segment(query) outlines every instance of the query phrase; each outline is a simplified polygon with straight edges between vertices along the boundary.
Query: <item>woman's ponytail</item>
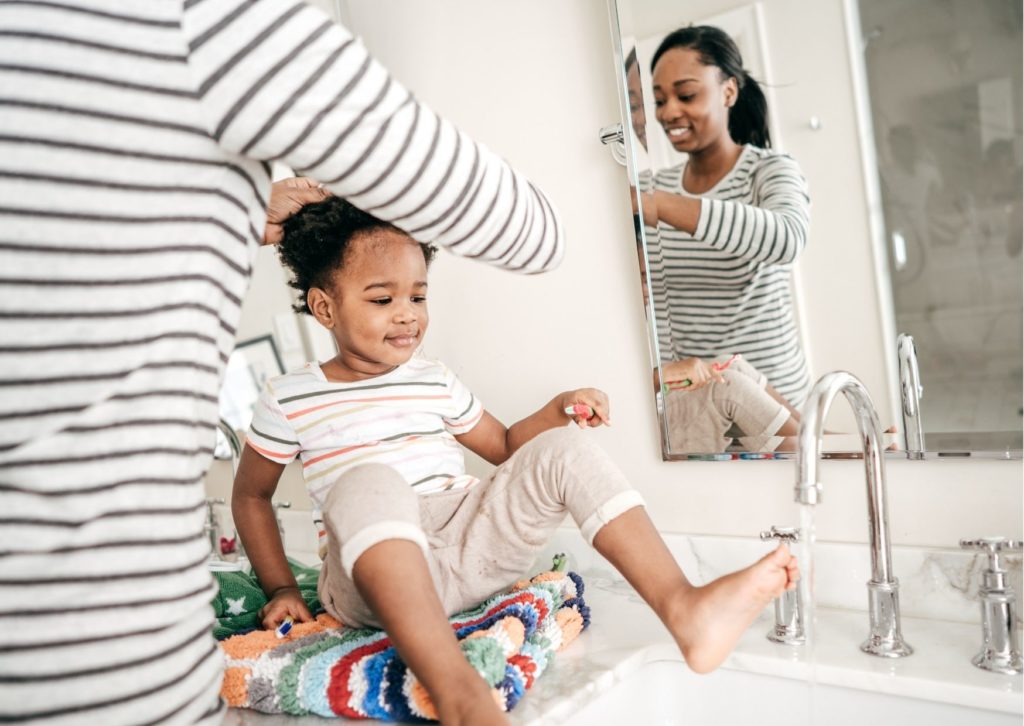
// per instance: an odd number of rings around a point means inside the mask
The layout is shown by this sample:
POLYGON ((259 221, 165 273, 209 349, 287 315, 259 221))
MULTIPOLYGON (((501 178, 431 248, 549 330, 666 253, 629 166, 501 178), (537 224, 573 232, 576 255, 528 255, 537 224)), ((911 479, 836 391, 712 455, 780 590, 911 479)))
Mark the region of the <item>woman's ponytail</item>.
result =
POLYGON ((763 148, 771 148, 770 132, 768 126, 768 111, 766 98, 758 82, 745 70, 741 69, 740 76, 736 77, 738 92, 737 99, 729 114, 729 132, 734 141, 739 144, 750 144, 763 148))

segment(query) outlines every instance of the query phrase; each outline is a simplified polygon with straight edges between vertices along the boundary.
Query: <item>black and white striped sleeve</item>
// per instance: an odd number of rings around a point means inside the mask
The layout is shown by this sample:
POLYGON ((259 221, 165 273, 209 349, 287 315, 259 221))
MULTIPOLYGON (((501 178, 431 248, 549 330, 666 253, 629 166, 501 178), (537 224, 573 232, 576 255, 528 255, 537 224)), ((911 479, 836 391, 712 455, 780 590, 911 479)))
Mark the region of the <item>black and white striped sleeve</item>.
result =
POLYGON ((753 173, 754 196, 752 204, 714 199, 704 199, 694 238, 737 258, 771 264, 793 263, 807 243, 810 219, 810 201, 805 180, 796 162, 788 155, 773 155, 762 160, 753 173))
POLYGON ((543 272, 557 265, 563 253, 563 234, 557 213, 545 195, 494 153, 471 139, 419 101, 368 54, 362 43, 319 11, 298 0, 186 0, 183 22, 189 62, 209 130, 226 151, 261 160, 278 160, 315 179, 363 209, 402 228, 418 240, 437 243, 457 254, 523 273, 543 272))

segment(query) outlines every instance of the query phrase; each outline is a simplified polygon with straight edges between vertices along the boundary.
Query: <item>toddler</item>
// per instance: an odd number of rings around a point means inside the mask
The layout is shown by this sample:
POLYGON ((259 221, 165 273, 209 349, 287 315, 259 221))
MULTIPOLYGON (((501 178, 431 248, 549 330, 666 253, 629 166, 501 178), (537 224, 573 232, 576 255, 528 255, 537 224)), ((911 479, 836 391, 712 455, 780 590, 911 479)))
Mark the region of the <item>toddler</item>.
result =
POLYGON ((558 394, 534 413, 506 429, 444 364, 413 356, 427 331, 427 267, 434 250, 336 197, 305 208, 286 223, 280 253, 302 297, 298 306, 334 334, 339 353, 331 360, 272 379, 258 403, 234 485, 232 509, 243 543, 269 600, 261 615, 264 627, 276 627, 287 615, 304 622, 310 617, 288 568, 270 501, 284 466, 299 456, 319 532, 322 561, 318 592, 326 610, 347 625, 381 627, 431 696, 443 723, 494 724, 506 722, 485 684, 462 655, 446 616, 474 605, 520 579, 568 512, 586 539, 622 573, 667 626, 691 668, 704 673, 718 666, 750 623, 774 597, 796 585, 797 562, 783 546, 748 568, 697 588, 686 580, 644 510, 642 499, 603 451, 591 443, 582 429, 610 423, 608 401, 601 391, 587 387, 558 394), (465 473, 463 445, 498 467, 482 481, 465 473), (570 416, 565 409, 578 405, 586 412, 570 416))

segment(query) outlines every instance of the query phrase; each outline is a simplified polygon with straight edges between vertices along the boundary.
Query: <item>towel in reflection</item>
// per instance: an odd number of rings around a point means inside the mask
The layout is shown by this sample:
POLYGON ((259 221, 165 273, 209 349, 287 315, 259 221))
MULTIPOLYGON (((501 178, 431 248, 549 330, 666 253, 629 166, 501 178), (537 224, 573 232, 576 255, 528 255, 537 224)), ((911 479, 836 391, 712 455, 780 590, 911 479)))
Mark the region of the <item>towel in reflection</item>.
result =
MULTIPOLYGON (((436 721, 436 711, 426 691, 402 661, 383 630, 346 628, 324 613, 313 622, 297 624, 283 641, 271 631, 257 631, 229 638, 220 643, 227 659, 222 694, 229 706, 299 716, 313 714, 328 717, 370 718, 391 721, 436 721)), ((546 668, 555 652, 569 644, 589 623, 589 610, 582 599, 583 583, 578 574, 554 570, 516 584, 509 592, 496 595, 477 607, 449 618, 465 656, 491 687, 506 710, 511 709, 546 668)))

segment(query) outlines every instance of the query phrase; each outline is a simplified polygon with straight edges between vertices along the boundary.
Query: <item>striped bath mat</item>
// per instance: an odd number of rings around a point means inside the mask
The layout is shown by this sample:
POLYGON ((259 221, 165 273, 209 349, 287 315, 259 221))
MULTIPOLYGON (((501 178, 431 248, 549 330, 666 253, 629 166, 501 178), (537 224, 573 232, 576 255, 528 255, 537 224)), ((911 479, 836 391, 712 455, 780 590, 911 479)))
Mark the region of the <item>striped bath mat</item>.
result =
MULTIPOLYGON (((228 638, 220 643, 227 659, 222 694, 230 706, 270 713, 408 721, 436 720, 436 712, 427 692, 400 659, 383 630, 346 628, 324 613, 313 622, 295 625, 287 637, 279 640, 273 631, 256 631, 228 638)), ((564 561, 556 558, 556 569, 515 585, 509 592, 496 595, 478 607, 453 616, 450 621, 467 659, 490 685, 509 711, 543 672, 556 651, 568 645, 589 623, 589 610, 583 600, 583 581, 576 573, 559 571, 564 561)))

